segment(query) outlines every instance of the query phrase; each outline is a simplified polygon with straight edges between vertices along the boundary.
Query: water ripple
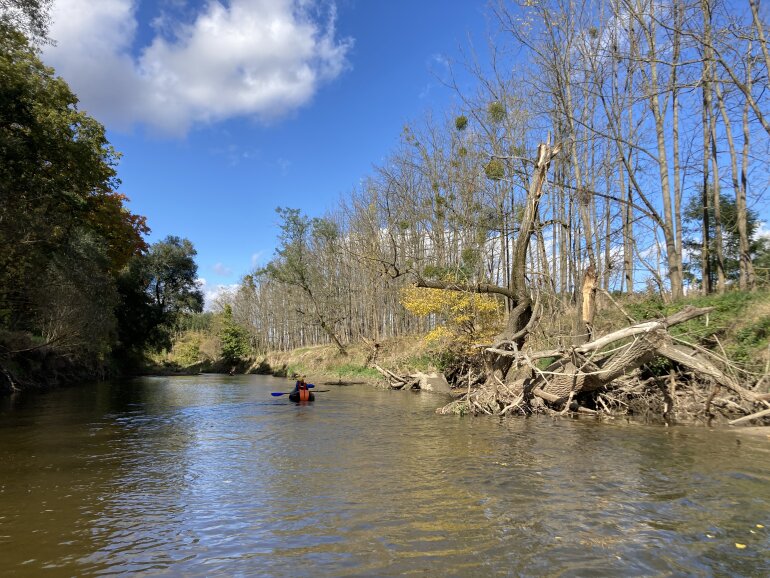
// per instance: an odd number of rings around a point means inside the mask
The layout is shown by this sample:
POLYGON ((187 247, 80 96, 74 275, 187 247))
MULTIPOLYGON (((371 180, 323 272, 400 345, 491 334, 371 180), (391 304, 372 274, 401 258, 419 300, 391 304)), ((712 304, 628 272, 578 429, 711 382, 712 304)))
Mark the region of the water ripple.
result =
POLYGON ((748 439, 738 444, 734 432, 543 419, 459 419, 434 416, 441 399, 358 387, 335 388, 313 405, 273 402, 268 392, 286 390, 286 382, 267 377, 203 377, 152 379, 84 392, 57 392, 43 404, 6 416, 0 445, 0 575, 27 576, 115 575, 190 576, 435 576, 757 576, 770 574, 766 553, 770 548, 770 489, 766 442, 748 439))

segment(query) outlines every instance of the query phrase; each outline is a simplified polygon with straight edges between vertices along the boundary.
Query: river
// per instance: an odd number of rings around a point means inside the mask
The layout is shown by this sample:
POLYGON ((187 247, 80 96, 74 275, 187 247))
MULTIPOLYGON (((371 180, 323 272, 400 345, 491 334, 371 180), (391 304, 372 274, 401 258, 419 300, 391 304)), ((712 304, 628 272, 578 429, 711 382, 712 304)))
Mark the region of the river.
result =
POLYGON ((618 420, 605 424, 587 419, 441 417, 433 413, 443 400, 430 394, 377 390, 364 385, 324 386, 315 403, 298 406, 269 392, 289 390, 289 381, 270 377, 204 375, 97 384, 0 400, 0 576, 388 576, 770 576, 770 438, 708 428, 645 426, 618 420))

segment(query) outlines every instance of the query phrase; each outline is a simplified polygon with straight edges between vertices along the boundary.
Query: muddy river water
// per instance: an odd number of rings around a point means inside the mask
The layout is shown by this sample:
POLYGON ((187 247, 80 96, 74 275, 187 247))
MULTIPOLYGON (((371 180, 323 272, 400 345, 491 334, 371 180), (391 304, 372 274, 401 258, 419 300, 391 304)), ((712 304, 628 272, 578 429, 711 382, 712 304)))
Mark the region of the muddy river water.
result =
POLYGON ((0 576, 471 576, 770 576, 770 437, 726 430, 551 418, 505 419, 436 416, 434 411, 444 400, 429 394, 377 390, 365 385, 325 386, 313 404, 297 405, 269 393, 290 390, 289 381, 270 377, 203 375, 105 383, 0 400, 0 576))

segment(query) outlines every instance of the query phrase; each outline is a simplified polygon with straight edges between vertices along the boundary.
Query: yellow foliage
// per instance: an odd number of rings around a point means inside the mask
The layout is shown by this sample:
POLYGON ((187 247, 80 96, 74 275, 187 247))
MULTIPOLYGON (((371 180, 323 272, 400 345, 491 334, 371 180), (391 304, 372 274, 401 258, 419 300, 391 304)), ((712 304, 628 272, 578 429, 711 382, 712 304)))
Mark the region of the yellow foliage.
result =
POLYGON ((451 332, 444 326, 438 326, 432 330, 427 333, 424 338, 426 342, 430 343, 435 342, 439 342, 452 336, 451 332))
POLYGON ((451 341, 465 349, 482 340, 487 340, 499 330, 499 325, 503 317, 504 309, 501 300, 492 295, 409 286, 402 290, 401 303, 412 314, 422 317, 434 315, 444 322, 425 335, 426 342, 451 341))

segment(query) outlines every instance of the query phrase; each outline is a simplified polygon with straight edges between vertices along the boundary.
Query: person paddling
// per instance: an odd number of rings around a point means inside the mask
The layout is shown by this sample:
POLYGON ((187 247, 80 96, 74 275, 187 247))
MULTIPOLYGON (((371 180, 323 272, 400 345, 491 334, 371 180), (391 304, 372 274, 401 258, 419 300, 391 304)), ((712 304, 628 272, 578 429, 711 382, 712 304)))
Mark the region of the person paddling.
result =
POLYGON ((290 397, 291 400, 304 401, 311 401, 311 394, 305 381, 304 377, 300 377, 300 379, 296 382, 294 390, 291 392, 290 397))

